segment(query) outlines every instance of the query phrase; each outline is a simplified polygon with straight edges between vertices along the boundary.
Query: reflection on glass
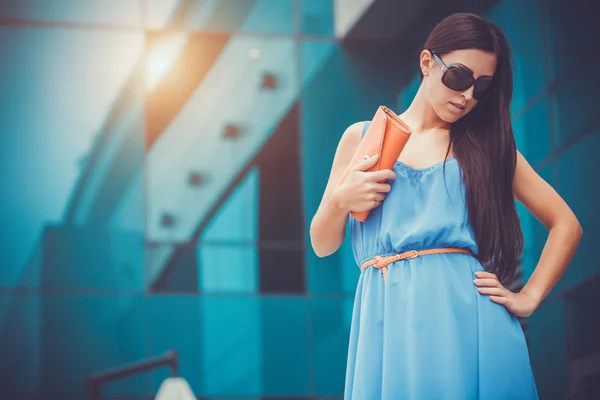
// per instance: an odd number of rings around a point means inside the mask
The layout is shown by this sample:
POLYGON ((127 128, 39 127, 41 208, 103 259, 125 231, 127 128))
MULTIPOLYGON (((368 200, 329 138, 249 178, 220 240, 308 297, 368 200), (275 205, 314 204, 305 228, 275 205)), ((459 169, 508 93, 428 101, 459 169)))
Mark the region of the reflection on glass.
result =
POLYGON ((575 138, 589 131, 590 127, 597 126, 597 108, 594 94, 600 90, 600 78, 597 73, 597 62, 600 58, 596 55, 595 59, 590 59, 591 64, 586 63, 576 68, 571 69, 570 77, 559 84, 552 96, 555 100, 555 115, 558 131, 558 146, 565 146, 575 138))
MULTIPOLYGON (((600 185, 592 183, 597 181, 597 172, 600 168, 600 162, 597 156, 598 149, 600 149, 600 129, 597 128, 582 138, 557 157, 552 176, 548 172, 544 178, 549 175, 553 178, 557 191, 563 195, 577 217, 588 229, 587 234, 583 236, 580 248, 575 255, 571 265, 576 266, 566 275, 567 279, 560 280, 557 286, 568 287, 569 282, 578 282, 587 277, 598 274, 598 264, 593 262, 596 256, 595 252, 599 237, 596 227, 600 226, 600 215, 597 211, 597 200, 600 196, 600 185)), ((540 254, 547 239, 547 233, 541 224, 536 224, 539 229, 538 239, 540 254)))
MULTIPOLYGON (((150 336, 152 353, 161 353, 168 349, 175 349, 181 353, 181 375, 186 378, 197 396, 249 396, 261 394, 268 395, 291 396, 308 394, 309 354, 307 331, 307 303, 303 298, 283 297, 262 297, 210 296, 177 298, 170 296, 156 296, 150 298, 151 329, 150 336)), ((153 375, 155 389, 166 376, 162 371, 153 375)))
POLYGON ((333 0, 301 0, 301 30, 303 34, 334 36, 334 7, 333 0))
POLYGON ((300 42, 301 56, 301 60, 302 82, 303 86, 309 87, 316 81, 323 79, 323 75, 327 74, 330 64, 340 50, 339 46, 334 43, 330 42, 310 40, 303 40, 300 42))
POLYGON ((144 87, 146 93, 152 93, 158 84, 164 77, 167 72, 172 68, 177 58, 182 52, 189 39, 186 34, 180 33, 158 36, 151 44, 151 48, 144 61, 144 87))
POLYGON ((148 119, 146 178, 147 202, 146 233, 149 240, 161 243, 178 243, 191 241, 199 231, 203 232, 224 207, 228 207, 230 197, 240 190, 249 197, 243 207, 231 206, 238 209, 229 215, 239 214, 244 216, 236 225, 244 232, 238 234, 235 228, 225 235, 221 229, 215 234, 220 238, 252 237, 256 231, 251 209, 256 207, 256 176, 244 170, 292 107, 298 92, 295 73, 294 44, 292 39, 236 37, 225 42, 218 38, 191 34, 176 62, 165 73, 155 92, 148 97, 146 114, 148 119))
POLYGON ((545 17, 548 18, 546 25, 548 29, 546 33, 547 39, 557 58, 566 55, 572 56, 578 51, 585 51, 591 48, 595 48, 600 38, 600 26, 597 22, 596 18, 597 12, 597 2, 593 1, 583 1, 579 2, 577 7, 573 7, 569 4, 560 0, 548 0, 545 4, 545 17))
POLYGON ((35 396, 39 394, 40 386, 39 378, 42 372, 41 362, 43 352, 42 345, 42 332, 40 328, 42 323, 40 301, 40 296, 36 295, 12 294, 5 292, 0 292, 0 355, 0 371, 3 381, 1 392, 4 398, 22 398, 26 396, 35 396))
POLYGON ((43 290, 63 290, 71 292, 92 291, 117 292, 138 292, 144 290, 144 245, 142 237, 138 234, 131 234, 115 232, 110 234, 102 230, 58 226, 45 229, 41 243, 42 258, 39 276, 40 280, 39 287, 43 290))
POLYGON ((45 228, 60 229, 63 225, 103 229, 110 227, 119 232, 143 232, 141 186, 136 186, 133 177, 141 175, 143 144, 142 98, 134 69, 144 47, 144 36, 137 33, 52 29, 27 29, 19 27, 1 27, 0 32, 0 52, 4 55, 0 78, 3 94, 0 106, 0 117, 4 122, 4 134, 0 136, 0 157, 2 169, 11 172, 2 176, 0 183, 4 188, 11 188, 11 195, 0 198, 0 214, 4 222, 0 230, 0 234, 4 239, 0 273, 0 286, 13 286, 26 273, 27 265, 38 258, 45 228))
POLYGON ((204 293, 215 293, 219 292, 230 293, 252 293, 256 294, 259 290, 259 282, 258 257, 259 253, 257 248, 253 246, 242 246, 228 245, 218 246, 202 245, 198 247, 198 261, 199 267, 198 278, 200 291, 204 293))
POLYGON ((173 26, 177 14, 182 8, 180 4, 182 0, 145 0, 145 13, 144 17, 145 27, 148 29, 163 29, 169 26, 173 26))
POLYGON ((292 297, 267 297, 262 300, 262 338, 263 360, 263 393, 267 395, 283 394, 299 396, 309 394, 309 379, 310 357, 308 333, 308 303, 304 298, 292 297))
POLYGON ((305 294, 305 272, 302 248, 298 248, 298 243, 292 242, 236 243, 205 243, 201 244, 161 245, 148 246, 146 254, 147 270, 147 287, 153 292, 182 293, 225 294, 305 294))
POLYGON ((519 149, 527 159, 531 165, 543 160, 550 155, 551 149, 551 135, 552 131, 549 126, 550 120, 548 116, 548 103, 547 99, 543 99, 528 109, 526 113, 518 118, 513 120, 513 126, 515 138, 519 149))
POLYGON ((171 0, 148 0, 146 7, 146 23, 148 27, 156 29, 161 28, 181 29, 188 31, 238 32, 264 34, 294 35, 294 0, 212 0, 208 1, 198 0, 177 1, 171 0))
POLYGON ((495 3, 485 16, 490 21, 498 26, 502 31, 511 46, 511 50, 515 53, 532 56, 537 62, 539 67, 540 59, 535 57, 536 53, 542 54, 543 50, 541 43, 543 42, 542 21, 543 11, 539 8, 543 7, 540 2, 526 2, 505 1, 495 3), (514 18, 518 12, 519 18, 514 18))
POLYGON ((265 341, 265 334, 268 328, 264 325, 262 315, 266 299, 255 297, 240 298, 232 297, 204 297, 201 302, 201 309, 200 314, 202 330, 199 338, 202 346, 202 354, 201 367, 205 381, 205 395, 245 395, 259 393, 264 393, 263 379, 264 369, 269 363, 265 357, 264 350, 269 346, 265 341))
POLYGON ((200 234, 200 238, 201 242, 209 244, 223 242, 241 242, 252 243, 258 240, 259 210, 259 187, 260 173, 257 168, 252 168, 232 192, 231 194, 211 219, 204 230, 200 234))
POLYGON ((565 321, 567 325, 567 338, 566 336, 568 356, 571 361, 576 360, 596 352, 600 351, 600 323, 597 318, 598 306, 600 303, 600 279, 592 279, 585 281, 569 292, 565 298, 565 321))
MULTIPOLYGON (((201 360, 203 356, 201 338, 203 328, 200 324, 200 309, 201 299, 196 296, 166 296, 158 295, 147 298, 148 323, 146 334, 150 341, 149 346, 151 354, 157 355, 172 350, 178 351, 179 359, 180 376, 185 378, 195 395, 200 396, 202 392, 204 372, 200 367, 201 360)), ((157 393, 161 383, 170 375, 170 371, 167 367, 152 371, 152 393, 157 393)))
POLYGON ((121 25, 135 27, 141 27, 142 18, 140 0, 104 0, 100 1, 94 0, 21 0, 17 1, 0 1, 0 18, 43 21, 82 23, 96 23, 109 24, 115 26, 121 25))
MULTIPOLYGON (((554 81, 560 77, 577 75, 584 76, 583 72, 574 73, 572 69, 587 63, 578 63, 576 55, 580 52, 586 52, 593 48, 597 48, 597 44, 600 39, 600 24, 596 22, 597 8, 597 1, 581 1, 576 8, 559 0, 550 0, 545 3, 543 16, 546 20, 544 25, 545 29, 543 32, 546 45, 549 49, 546 53, 550 56, 545 64, 549 66, 550 80, 554 81)), ((597 59, 589 59, 588 64, 598 65, 598 55, 593 52, 588 54, 597 59)))
MULTIPOLYGON (((21 393, 28 393, 38 398, 42 393, 51 398, 85 398, 85 383, 88 375, 147 357, 144 304, 142 297, 122 296, 103 296, 37 295, 33 296, 18 294, 13 297, 12 305, 4 321, 0 321, 1 336, 0 345, 0 371, 12 384, 11 390, 21 393)), ((103 394, 140 395, 150 392, 147 376, 139 375, 118 381, 103 388, 103 394)), ((16 395, 8 398, 22 398, 16 395)))
POLYGON ((312 341, 311 345, 312 361, 314 372, 316 393, 343 393, 350 326, 347 322, 346 316, 348 304, 352 305, 352 297, 340 298, 313 298, 310 302, 310 311, 311 329, 310 336, 312 341))

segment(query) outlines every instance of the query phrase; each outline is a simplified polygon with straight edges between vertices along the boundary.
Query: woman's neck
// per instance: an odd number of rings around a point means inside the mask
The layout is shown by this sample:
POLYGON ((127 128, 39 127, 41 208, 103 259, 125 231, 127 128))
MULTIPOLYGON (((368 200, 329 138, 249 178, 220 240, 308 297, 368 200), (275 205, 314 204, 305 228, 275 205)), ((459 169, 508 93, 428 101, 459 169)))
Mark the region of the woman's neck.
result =
POLYGON ((400 116, 400 117, 411 129, 414 133, 420 133, 430 131, 449 131, 451 124, 440 119, 427 100, 424 92, 422 86, 420 86, 418 91, 410 105, 400 116))

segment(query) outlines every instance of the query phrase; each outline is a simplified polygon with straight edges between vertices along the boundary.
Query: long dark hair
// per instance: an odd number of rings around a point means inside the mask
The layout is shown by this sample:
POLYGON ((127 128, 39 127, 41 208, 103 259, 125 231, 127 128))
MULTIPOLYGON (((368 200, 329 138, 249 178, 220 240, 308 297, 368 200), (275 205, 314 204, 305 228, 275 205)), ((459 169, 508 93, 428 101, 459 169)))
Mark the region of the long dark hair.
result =
POLYGON ((500 281, 506 284, 512 283, 523 248, 523 235, 513 195, 512 186, 516 165, 517 155, 510 114, 510 107, 513 90, 512 59, 509 46, 503 33, 493 24, 476 15, 468 13, 457 13, 447 17, 437 25, 429 35, 424 48, 438 55, 461 49, 477 49, 496 54, 497 65, 492 84, 493 90, 489 96, 481 101, 464 117, 452 124, 450 131, 450 143, 447 154, 452 146, 462 171, 466 190, 466 199, 470 224, 473 230, 478 249, 477 257, 487 270, 496 274, 500 281))

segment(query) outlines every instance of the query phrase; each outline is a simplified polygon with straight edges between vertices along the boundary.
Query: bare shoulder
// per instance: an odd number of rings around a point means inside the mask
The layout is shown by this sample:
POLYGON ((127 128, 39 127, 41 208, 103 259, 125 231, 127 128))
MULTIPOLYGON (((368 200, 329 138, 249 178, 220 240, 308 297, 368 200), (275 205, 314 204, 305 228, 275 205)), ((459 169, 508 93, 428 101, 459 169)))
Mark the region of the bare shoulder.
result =
POLYGON ((338 148, 336 153, 343 158, 350 158, 354 153, 360 143, 365 125, 366 121, 361 121, 352 124, 346 128, 339 141, 338 148))
POLYGON ((356 134, 360 137, 362 136, 362 132, 366 123, 366 121, 360 121, 354 123, 347 127, 346 131, 343 133, 348 134, 356 134))
POLYGON ((323 198, 323 200, 330 194, 358 147, 362 138, 363 130, 366 122, 362 121, 351 124, 347 127, 340 138, 333 160, 328 182, 326 188, 323 198))

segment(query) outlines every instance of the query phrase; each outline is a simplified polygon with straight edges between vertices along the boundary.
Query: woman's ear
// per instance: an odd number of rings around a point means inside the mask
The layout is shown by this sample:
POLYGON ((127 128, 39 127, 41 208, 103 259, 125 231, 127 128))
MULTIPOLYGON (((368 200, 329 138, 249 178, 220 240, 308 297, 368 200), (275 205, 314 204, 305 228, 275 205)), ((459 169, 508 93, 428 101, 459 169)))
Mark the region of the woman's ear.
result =
POLYGON ((424 76, 428 76, 432 65, 433 58, 432 53, 428 50, 423 50, 420 55, 420 67, 421 71, 424 76))

